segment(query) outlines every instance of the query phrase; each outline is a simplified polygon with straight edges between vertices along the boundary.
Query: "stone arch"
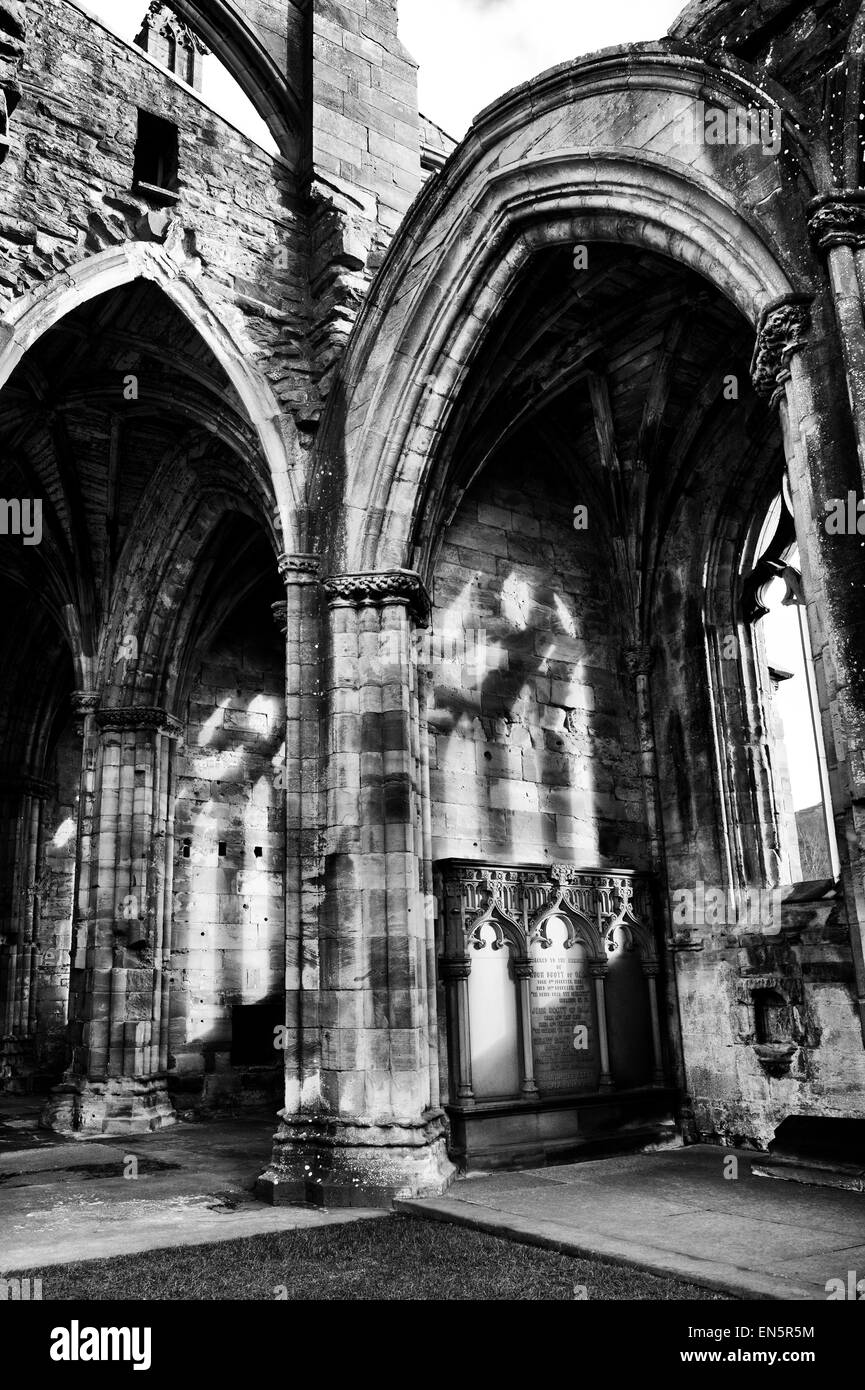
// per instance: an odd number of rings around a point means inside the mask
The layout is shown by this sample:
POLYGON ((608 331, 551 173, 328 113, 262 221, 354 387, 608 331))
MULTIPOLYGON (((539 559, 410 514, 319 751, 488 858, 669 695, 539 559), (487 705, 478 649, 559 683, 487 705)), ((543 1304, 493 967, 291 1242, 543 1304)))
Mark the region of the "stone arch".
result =
POLYGON ((299 503, 292 468, 297 448, 293 422, 282 411, 269 384, 252 359, 252 353, 225 324, 215 297, 201 281, 199 261, 174 254, 169 248, 144 242, 131 242, 90 256, 67 269, 64 273, 13 305, 0 323, 0 391, 33 343, 74 309, 99 296, 141 279, 153 282, 189 320, 213 354, 239 396, 258 439, 271 476, 278 521, 288 551, 293 547, 299 503))
POLYGON ((514 960, 523 960, 527 958, 528 945, 523 932, 508 916, 502 909, 501 905, 494 901, 489 906, 487 910, 473 921, 466 937, 466 946, 469 962, 474 952, 484 949, 481 935, 483 928, 490 927, 495 937, 493 950, 502 950, 506 945, 511 948, 514 960))
POLYGON ((297 155, 304 128, 303 104, 300 94, 232 0, 171 0, 176 13, 196 30, 236 80, 264 120, 283 152, 290 157, 297 155))
MULTIPOLYGON (((765 308, 779 299, 811 290, 813 265, 809 248, 742 198, 730 174, 690 166, 635 140, 633 148, 547 141, 552 113, 590 99, 601 85, 598 59, 552 71, 485 113, 448 166, 444 186, 429 188, 400 232, 382 276, 359 321, 326 422, 321 457, 343 485, 342 497, 331 488, 330 534, 342 551, 332 562, 350 573, 395 565, 424 569, 429 539, 420 535, 420 511, 436 468, 441 469, 441 447, 460 387, 501 305, 538 249, 590 240, 623 243, 652 250, 694 270, 731 301, 755 329, 765 308)), ((629 80, 641 83, 680 114, 682 96, 696 100, 718 90, 727 102, 757 100, 753 80, 682 57, 674 68, 669 51, 645 45, 625 79, 620 55, 608 55, 603 80, 605 96, 629 80)), ((785 128, 806 180, 816 192, 823 179, 802 153, 796 129, 800 114, 793 98, 784 97, 785 128)))
POLYGON ((599 965, 604 964, 605 960, 603 945, 598 933, 596 925, 575 908, 558 901, 532 920, 529 938, 531 944, 537 944, 543 949, 548 948, 550 943, 547 933, 547 925, 553 921, 561 921, 565 926, 567 933, 566 950, 580 944, 586 951, 587 958, 592 964, 599 965))
POLYGON ((277 576, 278 545, 268 526, 265 508, 239 493, 226 469, 203 491, 176 485, 186 479, 177 458, 166 458, 144 498, 132 531, 136 538, 125 555, 111 616, 104 629, 94 675, 96 687, 111 692, 110 704, 158 703, 175 715, 188 674, 185 668, 191 633, 198 614, 198 604, 188 600, 209 543, 221 522, 233 515, 248 517, 268 538, 273 552, 273 575, 277 576), (128 626, 127 614, 139 610, 134 633, 140 660, 119 665, 128 626), (167 549, 152 546, 153 533, 173 538, 167 549), (169 491, 167 484, 170 478, 175 486, 169 491))

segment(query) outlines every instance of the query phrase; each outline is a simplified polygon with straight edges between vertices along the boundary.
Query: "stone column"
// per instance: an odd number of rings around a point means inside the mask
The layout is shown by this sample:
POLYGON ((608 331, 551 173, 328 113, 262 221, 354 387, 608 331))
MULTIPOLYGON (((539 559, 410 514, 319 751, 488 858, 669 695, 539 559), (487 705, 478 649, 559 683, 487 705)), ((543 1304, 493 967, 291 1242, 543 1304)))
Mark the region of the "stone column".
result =
POLYGON ((522 1075, 521 1090, 524 1096, 533 1097, 538 1096, 538 1088, 534 1078, 534 1066, 531 1023, 531 981, 533 974, 533 963, 529 960, 515 961, 514 972, 518 983, 519 995, 519 1012, 522 1064, 522 1075))
POLYGON ((762 311, 753 366, 755 388, 779 406, 796 532, 799 540, 811 646, 813 654, 841 866, 841 879, 847 908, 856 980, 857 1005, 865 1041, 865 669, 860 656, 865 647, 865 618, 860 597, 865 586, 865 553, 858 535, 829 535, 824 524, 830 500, 845 497, 861 473, 856 464, 856 437, 843 388, 845 363, 836 350, 834 324, 823 302, 792 295, 762 311))
POLYGON ((324 584, 329 606, 326 890, 320 919, 318 1019, 321 1037, 320 1092, 303 1099, 298 1115, 284 1114, 270 1169, 260 1179, 259 1193, 278 1203, 304 1198, 332 1205, 388 1205, 397 1194, 441 1191, 453 1175, 445 1150, 444 1117, 432 1092, 430 1056, 435 1027, 435 981, 429 978, 427 928, 424 903, 422 786, 413 624, 427 622, 428 602, 419 577, 408 571, 334 578, 324 584))
POLYGON ((80 1039, 71 1071, 47 1105, 43 1121, 61 1132, 81 1134, 143 1133, 175 1122, 167 1091, 168 979, 170 967, 173 854, 173 752, 181 725, 163 709, 126 707, 85 711, 85 770, 73 968, 79 976, 71 1025, 80 1039))
MULTIPOLYGON (((651 674, 654 663, 654 654, 648 645, 635 645, 625 651, 626 670, 635 683, 643 789, 649 835, 651 860, 660 881, 665 905, 670 901, 670 889, 659 808, 659 784, 651 689, 651 674)), ((663 916, 666 924, 661 940, 665 966, 665 1015, 669 1022, 667 1031, 675 1083, 680 1097, 680 1113, 683 1132, 692 1133, 694 1123, 685 1062, 675 958, 670 948, 669 911, 668 907, 663 916)), ((649 980, 654 1025, 659 1026, 657 988, 654 980, 649 980)), ((657 1060, 661 1055, 660 1034, 656 1050, 655 1072, 660 1071, 660 1080, 655 1084, 664 1084, 663 1065, 657 1060)))
POLYGON ((317 903, 319 806, 318 801, 320 639, 318 557, 312 554, 282 555, 279 566, 286 588, 286 600, 274 605, 274 616, 285 636, 286 727, 285 732, 285 761, 282 784, 285 799, 285 1027, 283 1040, 285 1064, 285 1115, 297 1115, 304 1105, 318 1100, 321 1057, 318 1016, 319 953, 317 903))
POLYGON ((607 972, 606 964, 591 964, 589 970, 595 982, 596 1006, 599 1033, 600 1067, 599 1090, 611 1090, 614 1084, 611 1072, 608 1036, 605 983, 607 972))
POLYGON ((662 1040, 659 1015, 657 983, 659 972, 658 964, 644 962, 642 967, 647 989, 650 1012, 652 1033, 653 1061, 653 1069, 652 1080, 655 1086, 664 1086, 665 1080, 662 1040))
POLYGON ((462 1105, 474 1104, 471 1056, 471 1041, 468 981, 471 968, 470 958, 442 960, 441 971, 448 993, 448 1043, 450 1072, 455 1090, 455 1100, 462 1105))
POLYGON ((426 973, 430 1012, 429 1055, 431 1106, 443 1104, 440 1058, 439 1018, 443 1001, 437 980, 436 901, 434 890, 433 860, 432 803, 430 788, 430 733, 427 721, 427 712, 433 702, 434 679, 431 670, 416 667, 417 684, 413 699, 412 720, 417 739, 417 771, 420 782, 418 802, 422 851, 421 884, 423 894, 426 944, 426 973))
POLYGON ((810 230, 815 249, 825 258, 838 333, 842 352, 859 462, 860 486, 856 490, 861 494, 865 481, 865 310, 862 305, 865 294, 865 190, 838 189, 813 200, 810 206, 810 230))

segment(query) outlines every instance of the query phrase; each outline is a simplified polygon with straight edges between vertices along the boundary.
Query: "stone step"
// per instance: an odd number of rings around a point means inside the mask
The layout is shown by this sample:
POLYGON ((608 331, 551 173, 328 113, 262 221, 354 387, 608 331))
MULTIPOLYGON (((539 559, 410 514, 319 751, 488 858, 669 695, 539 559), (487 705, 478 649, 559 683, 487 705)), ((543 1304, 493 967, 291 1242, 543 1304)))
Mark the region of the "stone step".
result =
POLYGON ((774 1156, 765 1160, 751 1163, 751 1171, 754 1176, 861 1193, 865 1193, 865 1168, 858 1164, 828 1163, 791 1157, 774 1156))

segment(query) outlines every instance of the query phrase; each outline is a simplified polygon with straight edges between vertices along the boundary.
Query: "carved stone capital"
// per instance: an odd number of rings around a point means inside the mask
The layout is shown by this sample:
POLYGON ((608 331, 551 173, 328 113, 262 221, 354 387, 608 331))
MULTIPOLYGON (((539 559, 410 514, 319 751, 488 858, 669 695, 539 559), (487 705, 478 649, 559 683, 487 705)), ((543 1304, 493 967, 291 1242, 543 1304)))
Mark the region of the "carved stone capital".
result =
POLYGON ((280 556, 278 562, 279 571, 286 585, 293 584, 309 585, 317 582, 320 576, 320 561, 317 555, 310 553, 286 554, 280 556))
POLYGON ((101 695, 95 692, 81 691, 75 691, 71 697, 73 710, 77 715, 84 716, 95 713, 99 709, 101 702, 101 695))
POLYGON ((856 249, 865 248, 865 191, 839 190, 814 199, 809 206, 809 231, 816 250, 825 253, 836 247, 847 246, 856 249))
POLYGON ((516 960, 513 965, 514 975, 516 979, 532 979, 534 975, 534 963, 530 960, 516 960))
POLYGON ((179 737, 183 729, 182 722, 160 707, 130 707, 99 709, 96 714, 96 723, 102 731, 134 731, 161 732, 173 738, 179 737))
POLYGON ((420 576, 413 571, 397 570, 378 573, 336 576, 326 580, 324 586, 331 606, 382 606, 390 604, 402 605, 408 608, 418 627, 429 627, 431 606, 429 597, 420 576))
POLYGON ((447 982, 451 982, 468 979, 471 971, 471 960, 467 958, 461 958, 441 959, 440 964, 440 970, 442 979, 447 982))
POLYGON ((654 664, 655 654, 649 646, 634 646, 625 649, 624 656, 625 667, 629 675, 635 678, 641 676, 649 676, 654 664))
POLYGON ((751 371, 755 392, 765 398, 774 398, 784 381, 790 356, 797 350, 806 344, 811 325, 810 305, 813 297, 799 294, 787 296, 767 306, 761 313, 751 371))

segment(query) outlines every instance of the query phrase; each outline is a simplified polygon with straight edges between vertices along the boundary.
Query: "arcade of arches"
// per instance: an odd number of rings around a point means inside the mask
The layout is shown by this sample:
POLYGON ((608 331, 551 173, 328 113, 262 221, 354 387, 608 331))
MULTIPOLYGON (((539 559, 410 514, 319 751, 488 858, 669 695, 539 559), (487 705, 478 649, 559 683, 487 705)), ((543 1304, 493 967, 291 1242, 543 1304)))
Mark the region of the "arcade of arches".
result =
POLYGON ((43 1124, 73 1137, 145 1132, 190 1116, 262 1106, 279 1119, 262 1198, 369 1205, 444 1188, 457 1171, 548 1160, 604 1147, 702 1141, 768 1147, 786 1121, 865 1121, 865 673, 858 499, 865 484, 865 187, 855 114, 861 110, 860 6, 766 3, 752 20, 724 0, 689 6, 667 38, 554 68, 486 110, 458 147, 417 112, 416 75, 391 3, 276 0, 150 7, 192 53, 218 52, 280 144, 274 156, 215 114, 152 45, 123 44, 67 0, 4 4, 0 168, 0 810, 0 1088, 44 1096, 43 1124), (756 106, 783 132, 778 144, 710 140, 682 114, 756 106))

